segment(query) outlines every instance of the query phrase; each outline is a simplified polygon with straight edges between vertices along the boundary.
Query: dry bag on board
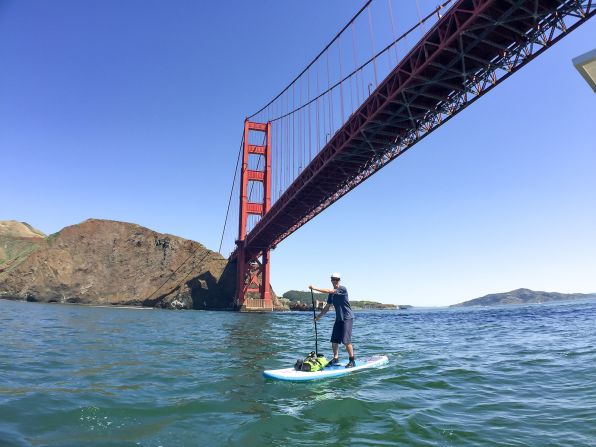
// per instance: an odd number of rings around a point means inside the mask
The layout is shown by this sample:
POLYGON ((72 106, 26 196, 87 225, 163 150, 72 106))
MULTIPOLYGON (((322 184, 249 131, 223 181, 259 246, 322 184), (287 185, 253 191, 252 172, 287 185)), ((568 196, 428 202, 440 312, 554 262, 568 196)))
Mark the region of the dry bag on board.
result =
POLYGON ((299 359, 295 362, 294 369, 298 371, 311 372, 319 371, 324 368, 329 362, 322 353, 317 355, 313 350, 304 360, 299 359))

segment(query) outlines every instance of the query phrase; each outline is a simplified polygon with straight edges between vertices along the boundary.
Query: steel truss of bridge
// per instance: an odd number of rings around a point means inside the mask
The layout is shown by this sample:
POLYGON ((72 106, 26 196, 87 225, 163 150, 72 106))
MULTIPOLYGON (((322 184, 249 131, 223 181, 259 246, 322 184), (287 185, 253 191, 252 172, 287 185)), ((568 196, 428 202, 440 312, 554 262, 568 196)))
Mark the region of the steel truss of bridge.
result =
MULTIPOLYGON (((350 117, 247 235, 242 248, 255 255, 266 252, 369 177, 528 63, 593 16, 596 10, 592 0, 460 0, 446 12, 350 117)), ((238 247, 232 256, 237 256, 238 247)))

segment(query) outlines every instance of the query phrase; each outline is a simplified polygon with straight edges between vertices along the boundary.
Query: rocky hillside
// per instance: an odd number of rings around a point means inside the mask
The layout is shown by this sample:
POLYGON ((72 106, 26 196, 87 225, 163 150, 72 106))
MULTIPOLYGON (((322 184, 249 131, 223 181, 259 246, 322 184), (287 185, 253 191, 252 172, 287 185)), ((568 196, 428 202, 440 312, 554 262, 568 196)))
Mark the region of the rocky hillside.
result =
POLYGON ((543 303, 551 302, 555 301, 572 300, 588 298, 596 298, 596 294, 582 294, 578 293, 572 294, 567 294, 552 292, 533 291, 529 289, 522 288, 503 293, 491 294, 460 303, 450 307, 467 306, 484 306, 497 305, 520 304, 543 303))
POLYGON ((43 243, 45 236, 41 231, 37 230, 26 223, 14 221, 0 221, 0 273, 26 257, 43 243))
POLYGON ((80 224, 67 227, 43 240, 26 256, 11 264, 0 273, 0 298, 47 302, 92 304, 97 305, 136 305, 169 308, 202 309, 225 309, 231 307, 235 284, 235 264, 230 263, 218 253, 209 250, 199 243, 167 234, 161 234, 135 224, 104 220, 90 219, 80 224))

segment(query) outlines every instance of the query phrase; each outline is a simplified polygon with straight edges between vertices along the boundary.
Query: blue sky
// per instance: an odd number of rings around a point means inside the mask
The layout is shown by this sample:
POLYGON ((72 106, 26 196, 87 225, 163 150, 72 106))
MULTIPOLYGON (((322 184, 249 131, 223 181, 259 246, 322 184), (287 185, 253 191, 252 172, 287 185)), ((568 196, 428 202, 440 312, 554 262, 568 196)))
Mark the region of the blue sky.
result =
MULTIPOLYGON (((291 80, 360 7, 361 2, 329 1, 274 2, 118 1, 32 1, 0 0, 0 159, 3 184, 0 194, 0 219, 24 220, 48 234, 91 217, 135 222, 155 230, 194 239, 217 251, 219 244, 244 117, 259 108, 291 80)), ((596 149, 593 136, 596 98, 570 61, 595 46, 596 22, 591 20, 292 235, 272 253, 272 285, 277 293, 313 284, 325 286, 332 271, 341 271, 352 298, 419 305, 444 305, 519 287, 562 292, 596 292, 596 149)), ((416 20, 412 0, 396 13, 404 23, 416 20)), ((427 11, 436 4, 423 0, 422 8, 427 11)), ((236 221, 226 247, 234 237, 236 221)))

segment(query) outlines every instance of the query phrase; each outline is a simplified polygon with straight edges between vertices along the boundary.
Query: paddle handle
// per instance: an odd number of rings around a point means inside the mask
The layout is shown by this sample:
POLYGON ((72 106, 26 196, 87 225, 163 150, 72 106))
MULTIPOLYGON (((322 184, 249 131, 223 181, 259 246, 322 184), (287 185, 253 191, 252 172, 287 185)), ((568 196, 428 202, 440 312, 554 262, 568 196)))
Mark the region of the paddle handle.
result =
POLYGON ((311 296, 313 312, 313 318, 315 330, 315 353, 318 357, 318 342, 317 325, 315 308, 315 304, 313 291, 311 288, 311 296))

